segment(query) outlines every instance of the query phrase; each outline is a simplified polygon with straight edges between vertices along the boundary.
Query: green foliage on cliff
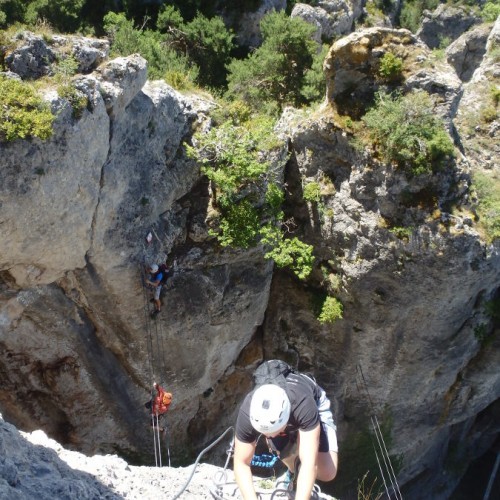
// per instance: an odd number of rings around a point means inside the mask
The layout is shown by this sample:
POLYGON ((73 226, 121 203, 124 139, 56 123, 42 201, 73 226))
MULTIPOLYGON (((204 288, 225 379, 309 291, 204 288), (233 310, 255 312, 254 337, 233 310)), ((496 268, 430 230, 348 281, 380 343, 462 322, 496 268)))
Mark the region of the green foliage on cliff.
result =
POLYGON ((480 224, 484 229, 487 240, 490 241, 500 238, 500 177, 494 173, 476 172, 473 177, 473 184, 477 197, 477 212, 480 224))
POLYGON ((264 246, 266 258, 273 259, 278 267, 289 267, 301 279, 307 277, 311 271, 313 262, 312 247, 300 241, 297 237, 289 238, 285 231, 281 207, 284 200, 283 190, 278 181, 279 174, 272 171, 272 162, 267 158, 282 145, 273 133, 273 121, 267 117, 252 117, 247 114, 248 109, 243 103, 232 103, 225 112, 221 110, 218 115, 226 120, 206 133, 196 134, 194 146, 186 146, 189 155, 202 163, 202 171, 211 182, 213 196, 212 203, 217 215, 210 233, 216 236, 222 246, 247 248, 260 244, 264 246))
POLYGON ((2 104, 0 107, 0 139, 10 141, 17 139, 22 139, 32 137, 37 137, 41 139, 48 139, 52 134, 52 125, 54 118, 49 107, 48 103, 44 102, 31 85, 12 79, 6 78, 0 75, 0 101, 2 104))
POLYGON ((500 14, 500 0, 488 0, 484 5, 481 12, 481 16, 485 22, 495 22, 497 18, 500 14))
POLYGON ((367 128, 370 140, 383 161, 396 163, 399 167, 414 175, 429 173, 440 167, 446 158, 454 155, 454 146, 442 123, 433 111, 433 103, 429 95, 423 91, 417 91, 406 95, 396 94, 391 95, 383 92, 377 93, 375 105, 364 115, 362 119, 367 128))
POLYGON ((343 305, 338 299, 334 297, 328 296, 323 303, 320 315, 319 314, 318 320, 322 323, 333 323, 339 319, 342 319, 343 315, 343 305))
POLYGON ((229 64, 228 91, 230 96, 239 98, 250 104, 255 109, 262 109, 262 105, 269 107, 276 104, 279 111, 286 105, 299 105, 305 103, 305 99, 300 90, 306 85, 312 83, 306 81, 307 70, 311 68, 317 44, 311 38, 314 27, 299 18, 290 18, 283 12, 278 13, 273 12, 263 18, 260 25, 263 38, 263 44, 244 60, 234 60, 229 64))
POLYGON ((380 60, 380 64, 378 73, 380 77, 384 80, 390 82, 398 80, 402 78, 403 64, 403 60, 394 54, 390 52, 386 52, 380 60))
POLYGON ((285 234, 279 226, 272 224, 267 224, 261 229, 262 243, 267 250, 265 257, 272 259, 279 268, 289 267, 299 279, 304 279, 308 277, 312 270, 314 262, 313 247, 303 242, 298 237, 285 237, 285 234))
POLYGON ((199 68, 186 57, 167 45, 162 35, 155 31, 135 28, 133 21, 126 18, 124 14, 111 12, 104 17, 104 27, 112 43, 111 47, 114 54, 124 56, 139 53, 148 61, 148 75, 150 79, 163 79, 176 88, 191 88, 195 86, 195 81, 199 73, 199 68))
POLYGON ((234 35, 231 31, 227 29, 222 19, 218 16, 209 18, 198 12, 192 21, 185 23, 179 11, 171 6, 164 6, 159 14, 157 24, 158 28, 165 33, 164 40, 166 45, 176 50, 178 54, 183 54, 199 68, 198 84, 218 87, 226 85, 226 66, 229 62, 231 52, 234 47, 233 41, 234 35))

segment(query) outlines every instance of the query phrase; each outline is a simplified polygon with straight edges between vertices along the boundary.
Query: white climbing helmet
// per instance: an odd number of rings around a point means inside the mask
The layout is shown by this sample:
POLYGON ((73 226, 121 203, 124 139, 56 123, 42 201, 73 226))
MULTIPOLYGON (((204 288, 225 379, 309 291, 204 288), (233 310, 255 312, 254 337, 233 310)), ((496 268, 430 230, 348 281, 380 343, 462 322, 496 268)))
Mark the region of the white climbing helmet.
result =
POLYGON ((156 273, 157 272, 159 268, 158 265, 154 264, 150 266, 150 268, 153 273, 156 273))
POLYGON ((263 434, 273 434, 282 428, 287 424, 290 414, 290 401, 284 389, 274 384, 265 384, 255 390, 250 403, 250 421, 255 430, 263 434))

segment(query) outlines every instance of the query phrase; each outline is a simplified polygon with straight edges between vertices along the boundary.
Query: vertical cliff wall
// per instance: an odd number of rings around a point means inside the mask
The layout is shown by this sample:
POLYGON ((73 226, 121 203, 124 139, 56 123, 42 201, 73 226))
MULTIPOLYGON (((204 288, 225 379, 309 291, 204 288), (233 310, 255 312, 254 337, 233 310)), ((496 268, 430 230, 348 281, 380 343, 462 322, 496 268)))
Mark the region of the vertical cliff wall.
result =
MULTIPOLYGON (((473 84, 494 73, 496 64, 487 53, 466 87, 447 62, 433 62, 429 50, 408 31, 375 28, 351 35, 333 45, 326 62, 327 100, 318 111, 285 110, 278 128, 284 143, 289 145, 289 160, 278 164, 284 171, 287 197, 285 208, 293 231, 315 247, 316 264, 312 276, 304 283, 285 271, 276 272, 259 247, 248 251, 222 250, 209 235, 205 222, 210 207, 210 192, 197 164, 185 155, 184 146, 196 130, 209 128, 212 103, 201 97, 181 95, 163 83, 147 81, 145 61, 137 56, 109 61, 76 82, 90 103, 79 119, 74 117, 69 103, 49 90, 45 95, 57 116, 52 139, 1 143, 0 194, 0 408, 5 418, 27 431, 40 427, 63 443, 88 453, 115 450, 144 460, 153 454, 144 404, 153 379, 166 384, 175 396, 168 418, 174 461, 190 456, 232 424, 241 399, 251 385, 251 372, 263 358, 279 357, 313 373, 332 399, 340 443, 340 473, 333 487, 342 499, 354 493, 359 475, 378 469, 369 436, 369 414, 377 413, 407 498, 448 498, 468 464, 498 440, 497 408, 500 391, 498 322, 487 306, 499 300, 500 260, 498 241, 486 241, 472 204, 471 175, 487 159, 490 170, 499 169, 491 154, 478 152, 477 144, 465 133, 467 108, 478 99, 473 84), (376 76, 380 56, 392 50, 405 60, 402 90, 424 89, 434 97, 434 113, 442 117, 456 141, 458 155, 436 174, 409 176, 394 165, 379 162, 371 150, 355 148, 347 118, 357 120, 381 85, 376 76), (176 260, 175 274, 164 293, 162 314, 153 322, 140 277, 145 263, 176 260), (343 318, 330 325, 318 322, 318 306, 328 293, 343 303, 343 318), (303 187, 313 181, 320 187, 319 201, 305 201, 303 187), (359 383, 362 368, 373 406, 359 383), (152 243, 146 244, 145 235, 151 231, 152 243)), ((497 120, 475 136, 491 146, 497 120)))

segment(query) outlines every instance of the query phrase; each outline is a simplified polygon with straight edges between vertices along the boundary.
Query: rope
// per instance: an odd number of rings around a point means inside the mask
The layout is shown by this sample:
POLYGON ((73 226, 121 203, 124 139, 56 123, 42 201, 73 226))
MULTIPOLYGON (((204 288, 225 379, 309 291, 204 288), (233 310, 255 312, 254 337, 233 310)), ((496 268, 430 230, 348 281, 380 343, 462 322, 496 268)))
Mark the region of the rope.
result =
POLYGON ((377 443, 378 449, 380 453, 382 460, 380 460, 373 438, 372 441, 377 461, 386 493, 390 500, 391 496, 387 482, 390 482, 391 486, 392 492, 397 500, 403 500, 389 454, 385 442, 378 420, 375 413, 373 402, 369 393, 367 384, 361 367, 358 363, 356 367, 357 373, 362 386, 358 383, 358 379, 356 379, 356 384, 359 392, 365 392, 368 400, 371 412, 370 419, 377 443))
MULTIPOLYGON (((200 453, 197 457, 192 469, 191 473, 188 479, 183 487, 171 500, 175 500, 179 498, 184 492, 188 486, 192 479, 196 470, 197 464, 198 466, 199 461, 204 454, 220 442, 227 433, 232 430, 233 432, 233 438, 231 442, 234 442, 234 428, 231 426, 220 436, 212 443, 200 452, 200 453)), ((229 460, 229 456, 226 462, 226 467, 229 460)))

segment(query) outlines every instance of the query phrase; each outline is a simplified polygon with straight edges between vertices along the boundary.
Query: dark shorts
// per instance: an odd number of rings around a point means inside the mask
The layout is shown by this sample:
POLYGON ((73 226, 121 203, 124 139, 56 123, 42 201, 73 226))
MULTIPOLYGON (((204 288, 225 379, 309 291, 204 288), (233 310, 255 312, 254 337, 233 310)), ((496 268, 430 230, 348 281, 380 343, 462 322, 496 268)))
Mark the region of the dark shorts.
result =
MULTIPOLYGON (((291 432, 271 438, 267 438, 271 448, 278 452, 281 458, 285 458, 293 453, 295 449, 298 435, 298 431, 291 431, 291 432)), ((330 450, 330 446, 327 434, 325 430, 325 425, 321 421, 320 426, 321 426, 320 433, 320 439, 318 451, 321 452, 327 452, 330 450)))

